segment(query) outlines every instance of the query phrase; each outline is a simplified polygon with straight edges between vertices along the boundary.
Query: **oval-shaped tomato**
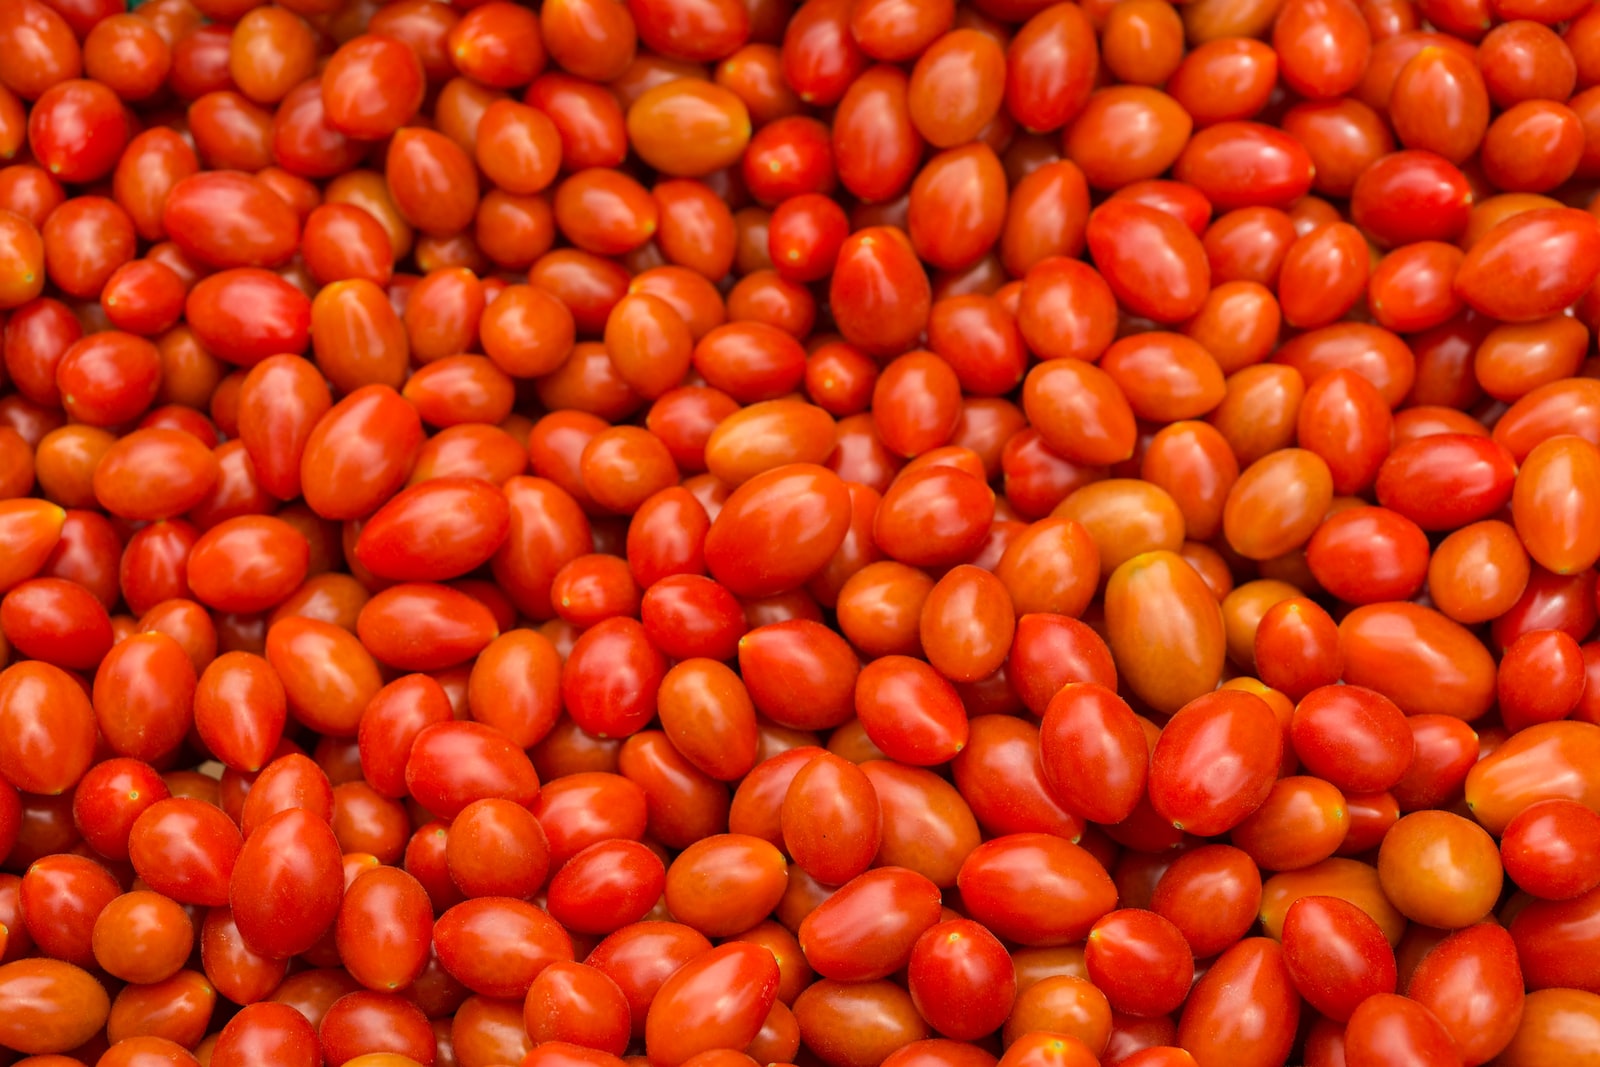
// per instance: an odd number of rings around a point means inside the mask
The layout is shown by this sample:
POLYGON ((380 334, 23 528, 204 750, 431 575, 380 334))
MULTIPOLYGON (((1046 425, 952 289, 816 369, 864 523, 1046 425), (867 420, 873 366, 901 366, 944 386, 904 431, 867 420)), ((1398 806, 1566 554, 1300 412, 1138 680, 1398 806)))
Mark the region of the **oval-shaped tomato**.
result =
POLYGON ((254 829, 240 852, 231 875, 229 897, 234 922, 246 944, 257 953, 276 958, 290 957, 305 951, 318 942, 337 918, 344 887, 340 846, 327 822, 305 809, 293 809, 277 813, 254 829))
POLYGON ((973 917, 1000 936, 1025 945, 1059 945, 1082 939, 1099 919, 1115 907, 1117 892, 1109 876, 1090 853, 1069 841, 1044 834, 1010 834, 982 844, 970 853, 961 867, 958 883, 965 905, 973 917))
POLYGON ((738 941, 724 944, 682 965, 661 985, 650 1004, 645 1023, 645 1043, 650 1062, 657 1067, 677 1067, 699 1053, 712 1049, 742 1049, 756 1037, 776 1001, 780 978, 778 963, 766 947, 738 941))
POLYGON ((1161 713, 1173 713, 1193 699, 1215 688, 1220 679, 1226 650, 1222 613, 1216 598, 1199 574, 1178 553, 1162 550, 1141 554, 1120 565, 1112 574, 1106 588, 1106 618, 1108 641, 1121 673, 1135 693, 1161 713))
POLYGON ((1264 802, 1278 774, 1283 744, 1283 730, 1271 708, 1262 699, 1241 690, 1222 689, 1196 698, 1180 709, 1162 730, 1150 758, 1149 794, 1154 810, 1180 830, 1210 837, 1238 825, 1264 802))

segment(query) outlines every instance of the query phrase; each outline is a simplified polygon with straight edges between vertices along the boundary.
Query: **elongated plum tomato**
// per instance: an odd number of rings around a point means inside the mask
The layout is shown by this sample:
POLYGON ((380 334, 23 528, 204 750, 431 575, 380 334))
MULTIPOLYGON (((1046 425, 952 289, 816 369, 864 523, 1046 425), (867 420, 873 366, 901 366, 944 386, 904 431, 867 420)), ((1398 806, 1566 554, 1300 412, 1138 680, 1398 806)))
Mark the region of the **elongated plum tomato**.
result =
POLYGON ((794 464, 776 468, 750 479, 729 495, 705 537, 706 562, 714 577, 737 595, 760 597, 786 592, 797 588, 823 567, 844 540, 849 528, 850 498, 844 483, 833 472, 812 464, 794 464))
POLYGON ((1222 615, 1215 596, 1194 568, 1177 553, 1163 550, 1141 554, 1121 564, 1108 580, 1105 600, 1108 641, 1120 673, 1137 694, 1159 712, 1173 713, 1197 696, 1213 690, 1220 679, 1225 655, 1225 638, 1222 615))

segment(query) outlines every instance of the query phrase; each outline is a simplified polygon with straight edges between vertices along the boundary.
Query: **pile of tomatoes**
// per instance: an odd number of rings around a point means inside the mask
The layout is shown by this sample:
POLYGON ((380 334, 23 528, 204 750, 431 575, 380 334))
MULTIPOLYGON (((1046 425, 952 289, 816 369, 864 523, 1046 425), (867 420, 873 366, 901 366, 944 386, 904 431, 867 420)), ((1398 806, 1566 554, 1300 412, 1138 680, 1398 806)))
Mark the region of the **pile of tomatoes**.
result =
POLYGON ((1600 7, 1575 0, 151 0, 0 0, 0 1066, 50 1067, 1595 1067, 1600 1045, 1600 359, 1600 7))

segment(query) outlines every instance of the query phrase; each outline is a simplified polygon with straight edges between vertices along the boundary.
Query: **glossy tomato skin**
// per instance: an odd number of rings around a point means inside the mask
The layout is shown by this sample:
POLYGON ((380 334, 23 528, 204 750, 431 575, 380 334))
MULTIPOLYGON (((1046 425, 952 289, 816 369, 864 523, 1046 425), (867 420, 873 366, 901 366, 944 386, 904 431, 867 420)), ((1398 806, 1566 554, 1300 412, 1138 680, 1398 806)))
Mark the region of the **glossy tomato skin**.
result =
POLYGON ((756 596, 785 592, 798 586, 823 566, 842 541, 848 528, 849 497, 842 481, 826 469, 807 464, 795 464, 771 470, 748 481, 732 493, 706 535, 706 557, 713 576, 737 595, 756 596))
POLYGON ((1086 819, 1104 823, 1117 823, 1130 816, 1144 793, 1150 763, 1145 733, 1132 709, 1111 690, 1091 682, 1064 685, 1051 700, 1039 730, 1039 759, 1045 782, 1054 796, 1066 807, 1086 819))
POLYGON ((1592 216, 1565 209, 1550 208, 1528 212, 1503 221, 1473 246, 1457 275, 1455 285, 1457 293, 1475 308, 1504 322, 1530 321, 1555 312, 1575 300, 1600 272, 1600 232, 1592 216), (1525 250, 1535 241, 1546 252, 1531 263, 1525 250))
POLYGON ((19 663, 0 673, 0 772, 9 783, 31 792, 59 795, 76 784, 93 763, 95 719, 87 696, 69 674, 44 662, 19 663), (48 729, 41 728, 48 718, 56 724, 48 729))
POLYGON ((1489 922, 1460 930, 1446 938, 1418 964, 1407 985, 1407 995, 1431 1011, 1454 1040, 1466 1062, 1486 1062, 1502 1052, 1513 1041, 1526 1008, 1521 967, 1517 959, 1514 938, 1502 928, 1489 922))
POLYGON ((1066 944, 1084 935, 1097 920, 1113 908, 1116 896, 1114 886, 1088 853, 1070 842, 1040 834, 1016 834, 999 838, 976 848, 962 865, 959 883, 970 912, 1002 937, 1032 945, 1066 944))
POLYGON ((1157 812, 1180 829, 1206 836, 1231 828, 1262 804, 1277 773, 1282 753, 1283 731, 1271 709, 1257 697, 1240 691, 1220 690, 1190 702, 1177 712, 1164 730, 1151 755, 1149 796, 1157 812), (1229 778, 1204 769, 1230 764, 1236 772, 1229 778))
POLYGON ((303 809, 280 812, 256 828, 241 851, 230 882, 230 899, 234 920, 247 945, 258 952, 275 957, 292 956, 316 943, 337 918, 343 883, 339 844, 325 821, 303 809), (296 906, 289 910, 273 902, 285 898, 296 900, 296 906))
POLYGON ((1222 617, 1215 598, 1194 569, 1176 553, 1162 550, 1143 554, 1124 563, 1111 575, 1106 594, 1108 643, 1133 691, 1158 711, 1175 712, 1192 699, 1214 688, 1220 676, 1225 652, 1222 617))
POLYGON ((539 781, 530 761, 506 736, 489 727, 469 722, 448 722, 425 726, 413 743, 406 764, 405 777, 408 788, 432 813, 452 818, 474 800, 495 796, 530 805, 539 793, 539 781))
POLYGON ((868 981, 888 976, 910 961, 917 940, 939 921, 938 888, 921 875, 898 868, 883 868, 858 875, 804 918, 797 933, 808 964, 822 976, 842 981, 868 981))
POLYGON ((355 390, 325 413, 308 436, 301 461, 301 484, 308 504, 322 517, 332 519, 360 518, 370 513, 402 486, 422 441, 422 428, 414 408, 389 386, 368 385, 355 390))
POLYGON ((7 1046, 29 1054, 46 1055, 68 1051, 87 1040, 103 1025, 110 1008, 109 998, 99 982, 86 971, 62 961, 46 959, 17 960, 0 968, 0 989, 8 990, 8 1001, 16 1006, 16 1010, 8 1015, 5 1037, 7 1046))
POLYGON ((1441 713, 1471 721, 1487 711, 1494 698, 1494 668, 1486 649, 1465 629, 1434 610, 1407 603, 1373 604, 1354 610, 1340 624, 1340 639, 1345 657, 1345 680, 1374 689, 1393 700, 1408 714, 1441 713))
POLYGON ((1178 1039, 1182 1046, 1208 1057, 1220 1056, 1239 1063, 1271 1063, 1288 1056, 1302 1006, 1278 943, 1264 938, 1246 938, 1222 954, 1197 984, 1180 1017, 1178 1039))
POLYGON ((1586 775, 1576 772, 1592 745, 1600 744, 1600 728, 1585 722, 1567 721, 1532 725, 1518 733, 1473 766, 1466 779, 1466 801, 1476 820, 1491 832, 1503 831, 1513 817, 1531 804, 1548 799, 1570 799, 1593 806, 1592 787, 1586 775))
POLYGON ((670 1066, 681 1063, 706 1048, 744 1047, 756 1035, 776 999, 779 979, 778 964, 765 948, 735 941, 701 955, 676 972, 662 984, 651 1003, 645 1026, 646 1046, 651 1063, 670 1066), (702 1001, 697 992, 716 989, 725 995, 709 1003, 702 1001))

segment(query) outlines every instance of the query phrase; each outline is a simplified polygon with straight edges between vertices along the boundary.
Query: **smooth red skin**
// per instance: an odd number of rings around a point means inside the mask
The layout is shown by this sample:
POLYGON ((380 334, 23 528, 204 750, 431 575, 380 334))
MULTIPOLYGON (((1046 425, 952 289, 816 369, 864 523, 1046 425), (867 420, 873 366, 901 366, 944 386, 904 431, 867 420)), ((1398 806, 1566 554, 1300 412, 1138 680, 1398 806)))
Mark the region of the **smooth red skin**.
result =
POLYGON ((61 795, 79 781, 92 764, 96 742, 94 713, 87 695, 73 678, 61 669, 42 662, 24 662, 0 671, 0 775, 19 789, 50 795, 61 795))
POLYGON ((304 580, 309 562, 309 544, 298 530, 278 518, 249 515, 226 520, 202 534, 189 553, 186 569, 190 589, 198 600, 216 610, 244 613, 264 611, 285 600, 304 580))
POLYGON ((1420 150, 1402 150, 1375 160, 1356 180, 1350 199, 1350 213, 1356 224, 1385 245, 1405 245, 1422 240, 1454 240, 1466 227, 1472 202, 1466 176, 1444 157, 1420 150))
POLYGON ((1169 920, 1150 910, 1126 908, 1112 912, 1098 921, 1088 935, 1085 950, 1085 963, 1090 979, 1102 990, 1116 1011, 1142 1017, 1161 1017, 1177 1009, 1189 994, 1194 975, 1194 962, 1191 950, 1178 928, 1169 920))
POLYGON ((367 702, 382 687, 376 662, 354 634, 340 626, 309 617, 285 616, 268 627, 264 647, 265 656, 283 683, 289 713, 298 721, 332 736, 354 736, 367 702))
POLYGON ((931 291, 927 277, 907 238, 897 230, 883 227, 856 231, 842 246, 830 284, 830 304, 844 338, 871 354, 890 354, 910 349, 926 325, 931 308, 931 291))
POLYGON ((1313 169, 1307 151, 1286 132, 1253 122, 1223 122, 1197 132, 1188 143, 1173 169, 1175 179, 1197 187, 1219 212, 1254 206, 1287 207, 1310 190, 1313 169))
POLYGON ((1512 936, 1494 923, 1483 923, 1455 932, 1428 951, 1411 974, 1405 995, 1431 1011, 1453 1038, 1465 1064, 1474 1065, 1490 1061, 1512 1041, 1522 1017, 1525 998, 1522 971, 1512 936))
POLYGON ((452 818, 473 801, 496 796, 530 806, 539 794, 539 780, 527 756, 502 734, 489 727, 469 722, 445 722, 426 726, 416 735, 406 763, 405 780, 410 793, 429 811, 441 817, 452 818))
POLYGON ((821 569, 843 540, 849 528, 850 499, 843 482, 829 470, 808 464, 793 464, 762 473, 741 485, 728 498, 706 535, 705 554, 712 576, 737 596, 754 597, 767 596, 792 590, 821 569))
POLYGON ((127 637, 110 651, 95 674, 95 711, 102 735, 117 754, 158 763, 178 748, 193 723, 192 702, 196 687, 195 671, 183 647, 166 634, 150 633, 127 637))
POLYGON ((223 170, 192 175, 177 182, 167 196, 161 219, 162 229, 193 261, 217 269, 248 267, 274 268, 290 260, 299 244, 301 226, 292 209, 258 178, 241 172, 223 170))
POLYGON ((640 505, 629 525, 626 547, 627 565, 640 588, 648 589, 662 579, 678 575, 702 574, 704 570, 703 544, 711 522, 705 510, 689 490, 676 486, 660 491, 640 505))
POLYGON ((650 1006, 665 982, 685 964, 710 951, 710 942, 701 934, 682 924, 662 922, 639 922, 619 928, 599 944, 590 954, 586 962, 611 978, 623 991, 629 1005, 634 1039, 643 1039, 650 1006))
POLYGON ((1341 643, 1345 653, 1345 681, 1382 691, 1408 714, 1440 713, 1472 721, 1488 710, 1494 699, 1493 665, 1488 653, 1469 631, 1433 610, 1410 604, 1380 604, 1361 607, 1347 615, 1340 625, 1341 643))
POLYGON ((361 609, 356 630, 363 644, 380 661, 401 670, 441 670, 467 662, 498 636, 498 625, 491 610, 472 596, 447 586, 425 583, 409 583, 390 587, 370 599, 361 609))
POLYGON ((1600 864, 1596 861, 1600 832, 1600 815, 1576 801, 1553 799, 1531 805, 1513 818, 1506 826, 1501 839, 1502 861, 1509 876, 1522 888, 1535 896, 1546 899, 1569 899, 1587 892, 1600 884, 1600 864))
POLYGON ((1159 322, 1180 322, 1198 313, 1211 284, 1210 267, 1198 238, 1183 223, 1158 209, 1128 200, 1112 200, 1091 214, 1086 234, 1089 251, 1123 307, 1159 322))
POLYGON ((524 901, 505 897, 480 897, 455 905, 440 916, 434 926, 434 946, 440 962, 451 975, 474 992, 505 999, 525 996, 531 982, 545 966, 557 961, 573 959, 573 949, 569 936, 542 910, 524 901))
POLYGON ((1335 1021, 1344 1022, 1366 996, 1395 991, 1397 974, 1394 952, 1377 924, 1357 906, 1335 897, 1313 896, 1299 899, 1286 912, 1283 928, 1284 961, 1296 988, 1319 1013, 1335 1021))
POLYGON ((1493 438, 1508 449, 1519 463, 1539 444, 1550 437, 1568 433, 1583 435, 1583 428, 1595 407, 1600 404, 1600 390, 1591 386, 1587 380, 1579 378, 1550 383, 1536 388, 1519 399, 1495 426, 1493 438))
POLYGON ((299 1010, 284 1004, 266 1002, 248 1005, 224 1026, 212 1050, 212 1060, 220 1067, 264 1067, 268 1064, 280 1064, 284 1067, 312 1067, 322 1061, 322 1052, 315 1028, 299 1010))
POLYGON ((403 485, 423 440, 422 426, 414 408, 388 386, 368 384, 350 393, 319 419, 306 442, 301 461, 301 482, 306 502, 321 517, 336 520, 360 518, 374 511, 403 485))
POLYGON ((1286 737, 1304 768, 1348 793, 1380 792, 1396 785, 1410 766, 1415 748, 1412 732, 1403 713, 1390 699, 1375 691, 1352 685, 1327 685, 1308 692, 1297 705, 1286 737))
POLYGON ((396 995, 362 990, 347 994, 332 1003, 323 1016, 318 1028, 325 1064, 341 1064, 362 1055, 397 1055, 430 1064, 436 1053, 435 1036, 427 1017, 418 1007, 396 995))
POLYGON ((781 848, 785 847, 781 819, 781 810, 784 798, 795 777, 806 764, 825 751, 816 745, 803 744, 762 758, 741 781, 735 791, 729 810, 729 831, 762 839, 781 848))
POLYGON ((493 641, 474 662, 468 682, 467 699, 473 718, 499 730, 524 747, 531 747, 548 734, 554 726, 561 710, 559 694, 560 661, 558 653, 550 641, 535 631, 518 629, 504 633, 493 641))
POLYGON ((1177 1042, 1203 1063, 1215 1062, 1262 1067, 1286 1061, 1298 1026, 1302 1001, 1294 988, 1279 944, 1267 938, 1247 938, 1235 944, 1215 960, 1198 982, 1184 1006, 1178 1025, 1177 1042))
POLYGON ((1270 708, 1254 695, 1235 690, 1221 690, 1196 698, 1177 712, 1162 731, 1150 758, 1149 797, 1159 815, 1183 831, 1211 837, 1237 825, 1264 801, 1276 777, 1282 758, 1283 730, 1270 708))
POLYGON ((642 598, 640 613, 646 634, 652 644, 671 658, 682 659, 701 657, 716 660, 729 660, 737 653, 738 643, 746 631, 747 619, 739 600, 713 580, 696 575, 675 575, 656 583, 642 598))
POLYGON ((568 1041, 583 1047, 620 1056, 625 1052, 630 1036, 630 1013, 626 998, 614 981, 597 969, 582 964, 561 962, 550 965, 533 981, 524 1004, 524 1016, 530 1036, 539 1045, 557 1041, 568 1041))
POLYGON ((1090 854, 1071 842, 1041 834, 1014 834, 988 841, 971 852, 961 867, 958 883, 970 914, 999 936, 1028 945, 1068 944, 1086 935, 1092 924, 1113 908, 1117 897, 1114 884, 1090 854))
POLYGON ((1006 108, 1027 128, 1044 132, 1056 129, 1071 121, 1087 102, 1095 81, 1094 27, 1081 11, 1066 12, 1054 6, 1034 5, 1023 10, 1031 15, 1011 41, 1007 56, 1006 108))
POLYGON ((860 767, 832 753, 821 753, 808 760, 791 778, 780 805, 779 822, 784 848, 800 869, 825 884, 842 885, 863 872, 879 856, 882 842, 882 807, 872 780, 860 767))
POLYGON ((306 951, 319 940, 337 917, 343 888, 341 849, 326 821, 300 808, 277 813, 256 828, 244 845, 233 868, 229 893, 234 921, 245 943, 256 952, 275 957, 287 957, 306 951))
MULTIPOLYGON (((153 767, 136 760, 117 757, 95 764, 79 781, 73 793, 73 824, 96 852, 110 860, 127 860, 129 835, 133 823, 146 808, 170 795, 167 787, 153 767)), ((20 828, 21 806, 15 790, 0 790, 0 845, 6 846, 0 851, 9 852, 20 828)))
POLYGON ((869 62, 851 34, 850 25, 853 5, 839 0, 826 0, 813 8, 802 7, 795 12, 784 35, 781 57, 783 78, 805 99, 820 106, 834 105, 869 62))
POLYGON ((129 853, 134 870, 151 888, 181 903, 210 906, 227 904, 230 879, 244 843, 238 829, 220 809, 193 799, 174 797, 149 806, 134 822, 129 839, 129 853))
POLYGON ((1581 988, 1593 993, 1599 984, 1594 973, 1593 959, 1596 937, 1600 935, 1600 890, 1591 890, 1583 895, 1562 901, 1535 900, 1518 912, 1509 927, 1529 990, 1557 987, 1581 988))
POLYGON ((1324 588, 1346 602, 1361 604, 1410 599, 1426 579, 1429 548, 1427 539, 1418 523, 1388 508, 1350 508, 1323 521, 1306 546, 1307 565, 1324 588))
POLYGON ((879 852, 874 862, 914 869, 943 888, 956 884, 963 863, 978 845, 982 837, 969 806, 951 784, 931 771, 901 765, 889 760, 872 759, 860 766, 877 796, 883 817, 879 852))
POLYGON ((56 385, 61 394, 61 401, 70 416, 89 425, 108 427, 132 420, 145 412, 158 393, 161 356, 151 341, 124 332, 109 330, 87 335, 66 350, 56 367, 56 385))
POLYGON ((569 654, 562 673, 562 691, 567 711, 580 727, 597 736, 625 737, 644 727, 656 714, 656 692, 666 672, 666 660, 647 640, 643 626, 633 619, 618 617, 601 622, 581 635, 569 654))
POLYGON ((645 1043, 650 1062, 657 1067, 676 1067, 700 1052, 715 1048, 743 1048, 756 1036, 776 1000, 780 976, 777 962, 764 947, 733 941, 693 958, 663 983, 652 1000, 645 1024, 645 1043))
POLYGON ((109 609, 116 604, 119 581, 117 557, 122 548, 121 538, 109 520, 95 512, 79 510, 68 511, 62 526, 62 536, 40 571, 40 576, 66 579, 84 587, 103 605, 109 609))
POLYGON ((279 744, 287 718, 287 700, 283 685, 269 662, 256 654, 236 651, 224 653, 208 664, 198 681, 194 702, 194 718, 197 731, 212 753, 227 766, 246 773, 261 770, 279 744))
POLYGON ((906 965, 919 938, 940 921, 942 904, 938 887, 920 874, 894 866, 866 872, 847 882, 806 916, 796 933, 807 963, 821 976, 841 981, 868 981, 887 977, 906 965))
POLYGON ((335 938, 345 970, 368 988, 383 992, 405 988, 417 979, 428 965, 433 923, 433 906, 421 884, 409 874, 395 868, 379 866, 357 877, 344 893, 336 915, 335 938))
POLYGON ((258 775, 254 776, 249 789, 237 811, 238 822, 247 841, 256 829, 273 816, 287 810, 305 810, 325 822, 331 821, 333 807, 333 790, 327 775, 311 758, 301 753, 291 751, 277 757, 258 775))
POLYGON ((909 657, 888 656, 876 660, 864 667, 857 679, 855 694, 856 713, 869 738, 889 757, 914 766, 932 766, 948 761, 965 746, 968 730, 966 711, 954 687, 929 665, 909 657))
POLYGON ((1592 777, 1584 771, 1600 741, 1600 728, 1585 722, 1564 721, 1534 725, 1510 737, 1473 765, 1466 778, 1466 801, 1474 816, 1490 833, 1501 833, 1515 815, 1542 799, 1572 799, 1600 811, 1600 796, 1596 796, 1592 777))
POLYGON ((92 929, 98 916, 120 893, 120 886, 108 870, 91 860, 71 855, 46 856, 29 866, 19 887, 19 903, 28 935, 43 954, 83 967, 98 966, 91 942, 92 929))
POLYGON ((1514 732, 1534 723, 1563 720, 1576 708, 1582 696, 1586 682, 1582 650, 1575 639, 1558 629, 1526 632, 1507 647, 1497 674, 1497 690, 1504 724, 1514 732))
POLYGON ((549 1041, 531 1048, 520 1060, 518 1067, 614 1067, 625 1062, 619 1057, 605 1051, 563 1041, 549 1041))
POLYGON ((1107 687, 1093 683, 1068 683, 1051 699, 1039 731, 1039 757, 1045 781, 1054 797, 1069 810, 1087 820, 1102 823, 1118 823, 1129 817, 1144 794, 1149 767, 1149 753, 1144 730, 1129 705, 1107 687))
POLYGON ((1490 639, 1493 647, 1503 650, 1524 634, 1545 629, 1556 629, 1579 641, 1594 628, 1596 603, 1595 588, 1587 571, 1569 576, 1556 575, 1535 566, 1531 570, 1527 584, 1514 604, 1490 624, 1490 639))
POLYGON ((1138 434, 1134 414, 1125 397, 1109 375, 1083 361, 1091 355, 1098 356, 1100 348, 1091 348, 1079 358, 1050 359, 1030 370, 1023 389, 1023 407, 1038 434, 1056 457, 1087 466, 1099 466, 1124 461, 1132 455, 1138 434))
POLYGON ((662 860, 645 846, 631 840, 598 841, 576 854, 553 875, 547 889, 547 910, 565 927, 581 934, 606 935, 645 917, 660 899, 667 875, 662 860))
POLYGON ((1345 1033, 1345 1056, 1348 1067, 1377 1067, 1381 1064, 1408 1067, 1459 1061, 1460 1052, 1446 1029, 1433 1014, 1413 1000, 1392 994, 1379 994, 1369 998, 1352 1015, 1345 1033))
POLYGON ((863 72, 843 91, 832 127, 832 146, 842 186, 853 195, 872 201, 891 200, 906 189, 915 173, 924 145, 922 136, 913 123, 908 107, 909 81, 907 74, 890 65, 881 65, 863 72))
POLYGON ((300 460, 313 429, 333 403, 327 383, 311 362, 291 355, 274 355, 254 365, 241 387, 239 414, 239 436, 251 458, 263 489, 280 499, 292 499, 301 492, 300 460))
POLYGON ((1027 832, 1052 833, 1070 840, 1082 834, 1085 820, 1063 805, 1047 782, 1041 759, 1041 730, 1010 714, 983 714, 969 720, 969 743, 951 763, 955 784, 985 831, 993 836, 1027 832))
POLYGON ((556 573, 565 563, 594 550, 590 525, 573 496, 550 480, 518 476, 501 486, 511 508, 511 524, 509 534, 491 561, 495 579, 524 614, 539 621, 555 615, 550 603, 550 589, 556 573))
POLYGON ((1292 700, 1298 700, 1317 687, 1333 684, 1342 672, 1342 655, 1339 649, 1337 624, 1323 609, 1304 598, 1292 598, 1273 605, 1262 615, 1256 631, 1253 653, 1256 670, 1263 683, 1282 692, 1292 700))
POLYGON ((941 1033, 955 1040, 976 1040, 999 1029, 1015 1000, 1016 978, 1010 957, 1004 946, 980 924, 964 919, 953 919, 929 928, 917 941, 912 951, 907 973, 909 993, 919 1013, 941 1033))
POLYGON ((1117 670, 1109 649, 1097 632, 1079 620, 1051 614, 1030 614, 1019 618, 1008 663, 1007 680, 1027 707, 1036 715, 1042 716, 1056 693, 1069 682, 1092 682, 1111 688, 1117 685, 1117 670))
POLYGON ((93 669, 110 650, 113 636, 109 617, 98 600, 82 585, 59 578, 36 578, 14 587, 0 602, 0 626, 9 642, 25 655, 68 669, 84 670, 93 669))
POLYGON ((539 818, 549 844, 552 868, 559 869, 583 849, 597 842, 613 839, 639 840, 644 836, 647 819, 647 798, 642 788, 629 779, 611 772, 579 772, 554 779, 541 793, 532 809, 539 818))
POLYGON ((993 492, 977 478, 960 468, 939 465, 920 468, 896 479, 885 494, 873 519, 873 538, 878 547, 900 563, 931 568, 951 565, 971 559, 982 546, 994 511, 993 492))
POLYGON ((204 347, 217 357, 242 367, 251 367, 275 354, 300 354, 309 344, 311 302, 301 291, 272 272, 256 268, 235 268, 206 276, 189 291, 185 306, 185 320, 204 347), (254 313, 246 317, 238 311, 241 306, 253 307, 254 313))
POLYGON ((1480 742, 1477 732, 1460 720, 1447 715, 1426 714, 1407 717, 1406 723, 1412 733, 1414 754, 1404 773, 1390 790, 1401 811, 1446 806, 1459 796, 1468 774, 1479 758, 1480 742))
POLYGON ((1471 247, 1455 278, 1455 290, 1468 304, 1483 313, 1505 322, 1531 321, 1558 312, 1581 296, 1600 273, 1600 225, 1591 214, 1574 209, 1546 208, 1527 212, 1502 221, 1471 247))
POLYGON ((72 1050, 92 1038, 106 1020, 110 1005, 106 992, 93 975, 69 963, 43 958, 14 961, 0 968, 0 992, 13 1007, 0 1031, 8 1048, 43 1056, 72 1050))
POLYGON ((953 368, 942 359, 924 352, 913 352, 895 359, 885 367, 875 383, 871 404, 875 428, 886 447, 898 455, 913 457, 946 444, 960 415, 961 386, 953 368))

